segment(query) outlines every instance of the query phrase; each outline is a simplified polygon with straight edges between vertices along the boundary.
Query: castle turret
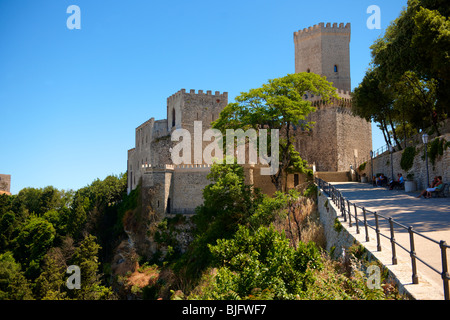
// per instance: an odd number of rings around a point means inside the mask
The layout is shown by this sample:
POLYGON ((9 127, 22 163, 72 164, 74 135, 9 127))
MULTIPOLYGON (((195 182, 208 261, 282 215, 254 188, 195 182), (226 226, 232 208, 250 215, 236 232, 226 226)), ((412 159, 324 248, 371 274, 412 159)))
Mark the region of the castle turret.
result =
POLYGON ((296 148, 302 157, 311 164, 315 162, 317 171, 348 171, 351 165, 355 166, 360 159, 368 156, 372 147, 371 124, 364 119, 354 116, 351 111, 350 47, 351 29, 350 23, 344 24, 321 23, 294 33, 295 53, 295 73, 310 72, 326 77, 328 81, 332 82, 340 99, 331 99, 331 101, 323 101, 321 97, 306 93, 304 99, 310 100, 317 111, 310 114, 307 120, 315 123, 311 131, 298 130, 296 140, 296 148))
POLYGON ((207 90, 206 93, 202 90, 198 90, 198 92, 192 89, 188 93, 184 88, 167 98, 167 109, 168 129, 169 133, 172 129, 182 128, 192 131, 194 126, 194 121, 202 121, 205 129, 210 128, 211 122, 217 119, 221 111, 224 109, 228 102, 228 93, 216 91, 212 95, 212 91, 207 90))
POLYGON ((320 24, 294 32, 295 54, 295 72, 312 72, 324 76, 338 89, 346 91, 351 91, 350 71, 350 52, 349 47, 351 31, 350 23, 345 24, 329 23, 318 23, 320 24))

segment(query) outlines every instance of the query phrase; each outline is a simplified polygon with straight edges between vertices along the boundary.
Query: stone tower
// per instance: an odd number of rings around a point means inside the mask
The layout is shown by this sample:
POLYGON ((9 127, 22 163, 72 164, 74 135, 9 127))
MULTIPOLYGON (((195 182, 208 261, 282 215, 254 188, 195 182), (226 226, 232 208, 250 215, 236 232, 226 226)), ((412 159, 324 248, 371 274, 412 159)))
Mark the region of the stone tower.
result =
POLYGON ((313 129, 309 131, 296 130, 296 148, 302 157, 311 164, 315 164, 317 171, 348 172, 351 165, 355 166, 360 160, 368 157, 372 146, 371 124, 362 118, 353 116, 351 109, 350 49, 351 24, 321 23, 294 33, 295 53, 295 73, 309 72, 325 76, 334 86, 340 99, 334 99, 326 103, 319 97, 308 93, 304 98, 310 101, 317 110, 309 115, 308 121, 315 122, 313 129))
POLYGON ((339 26, 335 22, 332 26, 329 22, 325 27, 324 22, 319 24, 299 31, 294 33, 295 53, 295 72, 312 72, 324 76, 338 89, 345 91, 351 91, 350 70, 350 51, 349 49, 351 30, 350 22, 345 25, 341 22, 339 26))

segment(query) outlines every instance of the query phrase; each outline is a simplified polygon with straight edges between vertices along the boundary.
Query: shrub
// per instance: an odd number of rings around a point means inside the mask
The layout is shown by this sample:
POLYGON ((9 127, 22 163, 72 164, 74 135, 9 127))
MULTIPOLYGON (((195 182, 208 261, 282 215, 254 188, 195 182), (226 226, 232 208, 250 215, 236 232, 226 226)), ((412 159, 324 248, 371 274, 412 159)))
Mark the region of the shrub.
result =
POLYGON ((304 283, 310 274, 309 269, 313 270, 322 268, 321 254, 314 243, 299 243, 297 250, 290 246, 289 241, 284 234, 278 233, 273 226, 267 227, 261 227, 253 233, 247 228, 241 226, 233 238, 228 240, 222 239, 217 241, 217 245, 209 246, 218 269, 215 276, 207 275, 208 281, 201 291, 190 297, 204 299, 251 299, 256 295, 260 297, 279 299, 292 299, 301 293, 304 283))
POLYGON ((404 149, 406 150, 403 151, 400 163, 401 167, 404 171, 409 171, 412 167, 414 162, 415 154, 416 156, 416 151, 415 147, 411 146, 404 149))

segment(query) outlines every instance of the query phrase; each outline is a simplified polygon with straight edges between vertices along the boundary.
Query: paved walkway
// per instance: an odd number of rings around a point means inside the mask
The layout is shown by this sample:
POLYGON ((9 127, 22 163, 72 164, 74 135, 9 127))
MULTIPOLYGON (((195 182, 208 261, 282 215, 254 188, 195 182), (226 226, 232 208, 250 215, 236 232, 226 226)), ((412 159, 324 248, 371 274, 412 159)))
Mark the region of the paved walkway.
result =
MULTIPOLYGON (((408 227, 412 226, 414 230, 437 241, 444 240, 450 245, 450 198, 434 198, 430 199, 416 198, 419 193, 405 193, 404 191, 388 190, 386 188, 374 187, 368 184, 352 182, 336 182, 331 184, 341 191, 344 197, 356 204, 387 217, 391 217, 399 223, 408 227)), ((416 255, 441 272, 442 268, 441 251, 438 245, 422 237, 415 235, 416 255)), ((430 293, 430 299, 435 299, 437 295, 443 297, 443 283, 440 275, 419 261, 417 267, 419 275, 419 281, 431 283, 437 292, 430 293)), ((395 240, 409 250, 410 244, 408 232, 399 227, 395 227, 395 240)), ((411 260, 408 253, 401 248, 396 247, 399 264, 408 265, 408 273, 411 274, 411 260)), ((381 232, 389 236, 389 225, 384 219, 380 219, 380 226, 381 232)), ((382 237, 383 250, 391 252, 389 240, 382 237)), ((370 239, 375 239, 375 232, 369 228, 370 239)), ((450 268, 450 249, 447 249, 447 261, 450 268)), ((358 212, 358 218, 363 218, 362 214, 358 212)), ((360 225, 361 234, 364 234, 364 230, 360 225)), ((374 226, 373 219, 369 223, 374 226)))

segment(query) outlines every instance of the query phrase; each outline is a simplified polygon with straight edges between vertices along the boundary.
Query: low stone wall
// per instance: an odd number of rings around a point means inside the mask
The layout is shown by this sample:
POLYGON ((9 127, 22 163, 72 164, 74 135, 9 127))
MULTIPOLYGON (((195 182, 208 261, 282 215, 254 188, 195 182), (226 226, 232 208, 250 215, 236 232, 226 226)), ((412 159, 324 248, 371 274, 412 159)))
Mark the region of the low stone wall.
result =
POLYGON ((317 172, 316 171, 315 176, 325 181, 330 182, 345 182, 352 181, 352 177, 350 173, 350 172, 345 171, 347 172, 317 172))

